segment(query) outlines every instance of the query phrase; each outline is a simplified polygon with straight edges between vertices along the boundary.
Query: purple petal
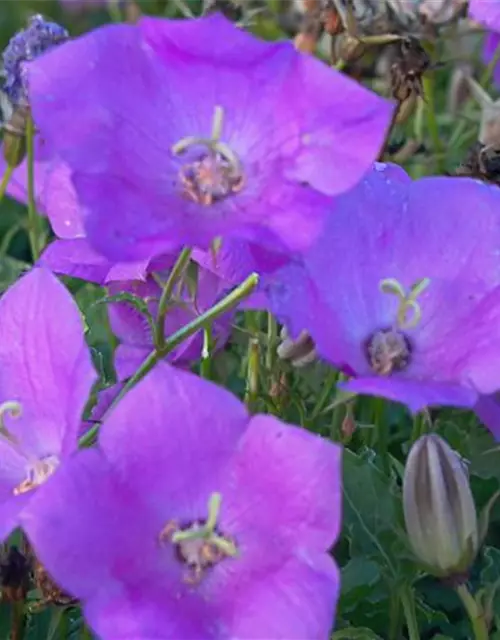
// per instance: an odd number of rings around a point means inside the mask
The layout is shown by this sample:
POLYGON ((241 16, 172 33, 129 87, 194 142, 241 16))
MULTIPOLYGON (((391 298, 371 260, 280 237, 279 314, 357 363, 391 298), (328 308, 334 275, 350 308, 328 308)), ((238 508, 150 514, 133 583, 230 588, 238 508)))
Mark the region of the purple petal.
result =
POLYGON ((120 263, 114 264, 93 250, 85 238, 77 238, 66 240, 55 240, 46 248, 39 260, 39 264, 48 268, 56 273, 82 279, 99 284, 103 284, 117 280, 144 280, 148 269, 149 261, 120 263))
POLYGON ((374 377, 370 378, 364 377, 353 379, 339 385, 342 389, 354 393, 384 397, 388 399, 406 404, 414 415, 426 407, 448 406, 472 408, 475 404, 479 395, 473 389, 451 384, 440 382, 396 378, 392 377, 374 377))
POLYGON ((122 400, 101 429, 100 444, 107 457, 123 478, 133 478, 137 488, 153 507, 163 505, 181 505, 186 519, 198 518, 205 513, 209 494, 217 490, 218 479, 233 450, 247 425, 247 414, 243 405, 226 390, 188 373, 160 364, 122 400), (205 438, 200 435, 208 429, 211 437, 205 438), (134 445, 139 438, 142 443, 140 449, 134 445), (203 402, 193 403, 193 398, 202 398, 203 402), (144 420, 144 407, 147 407, 147 420, 144 420))
POLYGON ((492 394, 487 396, 481 396, 474 407, 474 410, 477 416, 484 425, 489 428, 496 440, 500 440, 500 403, 498 394, 492 394))
POLYGON ((282 539, 283 547, 297 544, 324 551, 330 548, 336 540, 340 531, 342 504, 342 481, 341 448, 302 429, 290 426, 270 416, 255 416, 251 421, 228 473, 227 489, 222 488, 224 515, 221 526, 226 526, 239 538, 238 531, 273 531, 275 536, 282 539), (260 469, 258 474, 251 472, 255 468, 260 469))
POLYGON ((75 447, 82 413, 96 375, 84 337, 82 320, 78 308, 65 288, 50 272, 42 268, 35 268, 9 289, 0 300, 0 399, 5 402, 14 400, 22 403, 23 416, 9 421, 9 428, 18 438, 27 452, 39 457, 51 454, 57 455, 67 453, 75 447))
MULTIPOLYGON (((500 44, 500 34, 493 32, 489 32, 486 36, 483 48, 482 57, 485 64, 489 64, 493 59, 500 44)), ((500 84, 500 65, 498 62, 495 67, 493 77, 496 84, 500 84)), ((499 29, 500 27, 500 19, 499 21, 499 29)))
MULTIPOLYGON (((42 161, 36 161, 34 170, 37 210, 40 214, 47 215, 57 236, 64 239, 78 238, 84 235, 81 211, 71 179, 69 167, 56 158, 51 157, 42 161)), ((26 204, 28 200, 27 187, 27 163, 25 160, 14 172, 7 189, 8 194, 22 203, 26 204)), ((6 171, 6 163, 2 156, 0 160, 0 172, 6 171)))
POLYGON ((227 596, 219 605, 221 619, 228 621, 223 628, 228 637, 250 640, 257 638, 270 638, 278 640, 303 640, 307 638, 328 638, 334 622, 334 616, 340 588, 339 572, 332 559, 325 554, 311 553, 304 552, 286 562, 278 571, 271 573, 249 585, 245 583, 243 589, 237 581, 232 584, 233 589, 226 592, 227 596))
POLYGON ((486 0, 470 0, 469 9, 469 16, 474 20, 478 21, 488 28, 494 31, 500 31, 500 7, 496 1, 486 0))

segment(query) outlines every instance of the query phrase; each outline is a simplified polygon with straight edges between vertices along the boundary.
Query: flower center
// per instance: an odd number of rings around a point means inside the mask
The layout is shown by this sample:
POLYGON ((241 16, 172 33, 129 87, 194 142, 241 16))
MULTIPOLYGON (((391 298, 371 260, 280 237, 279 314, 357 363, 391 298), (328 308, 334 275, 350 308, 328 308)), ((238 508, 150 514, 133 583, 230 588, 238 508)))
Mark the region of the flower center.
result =
POLYGON ((28 492, 42 484, 50 477, 59 465, 59 459, 55 456, 48 456, 32 463, 28 470, 27 478, 16 487, 13 490, 14 495, 19 495, 28 492))
POLYGON ((33 458, 23 450, 19 441, 9 430, 5 423, 6 417, 19 418, 22 413, 22 408, 19 402, 14 401, 10 401, 0 404, 0 438, 7 442, 14 451, 27 460, 27 478, 13 489, 13 495, 19 495, 27 492, 37 487, 44 482, 55 470, 59 464, 58 456, 50 455, 40 459, 33 458))
POLYGON ((204 147, 204 152, 195 160, 185 164, 180 168, 179 175, 184 194, 193 201, 205 206, 209 206, 241 190, 244 183, 244 177, 239 159, 229 146, 220 140, 222 130, 223 112, 222 107, 216 107, 213 118, 211 138, 206 138, 190 136, 179 141, 172 148, 172 152, 176 155, 181 154, 193 147, 204 147))
POLYGON ((381 281, 380 288, 383 293, 394 295, 398 298, 398 308, 394 325, 389 328, 380 329, 372 334, 367 341, 366 347, 368 360, 374 372, 380 375, 387 375, 405 370, 411 362, 412 347, 409 339, 406 334, 405 330, 414 328, 420 321, 422 314, 421 308, 417 299, 428 286, 431 281, 427 278, 420 280, 411 287, 407 293, 403 287, 396 279, 389 278, 381 281))
POLYGON ((371 337, 367 345, 368 359, 373 370, 380 375, 389 375, 394 372, 399 372, 405 369, 409 365, 411 358, 411 347, 408 339, 405 334, 399 331, 391 329, 386 329, 375 332, 371 337))
POLYGON ((204 576, 207 570, 228 557, 235 557, 238 553, 237 547, 231 539, 220 534, 217 530, 217 520, 220 508, 221 494, 215 493, 210 496, 208 504, 208 519, 204 522, 197 522, 185 527, 180 527, 175 521, 169 521, 160 534, 160 542, 168 541, 174 544, 179 560, 189 568, 184 580, 191 584, 198 584, 204 576))

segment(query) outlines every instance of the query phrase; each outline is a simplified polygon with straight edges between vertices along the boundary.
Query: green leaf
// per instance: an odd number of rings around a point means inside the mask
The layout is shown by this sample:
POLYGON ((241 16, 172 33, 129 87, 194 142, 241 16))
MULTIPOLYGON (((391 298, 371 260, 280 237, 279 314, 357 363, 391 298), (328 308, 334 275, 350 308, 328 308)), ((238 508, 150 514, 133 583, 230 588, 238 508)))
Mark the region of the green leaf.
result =
POLYGON ((22 274, 24 272, 30 268, 29 264, 11 257, 9 256, 0 257, 0 294, 2 293, 18 279, 22 274))
POLYGON ((408 548, 402 518, 401 492, 390 479, 378 468, 373 460, 374 452, 367 451, 366 455, 362 457, 346 449, 344 455, 344 532, 349 541, 351 557, 360 556, 374 561, 381 567, 381 571, 390 583, 411 582, 416 575, 417 571, 408 548))
POLYGON ((383 640, 380 636, 374 633, 371 629, 367 628, 357 628, 351 627, 336 632, 331 636, 331 640, 383 640))

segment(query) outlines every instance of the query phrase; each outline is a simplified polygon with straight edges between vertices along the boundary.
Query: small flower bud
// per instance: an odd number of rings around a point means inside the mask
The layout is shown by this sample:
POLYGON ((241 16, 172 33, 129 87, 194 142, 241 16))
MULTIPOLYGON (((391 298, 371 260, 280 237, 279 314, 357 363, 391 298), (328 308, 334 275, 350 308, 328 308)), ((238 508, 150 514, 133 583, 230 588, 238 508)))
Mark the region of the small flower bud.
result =
POLYGON ((29 111, 28 107, 20 105, 14 109, 12 116, 4 125, 4 134, 2 144, 3 155, 8 165, 12 167, 17 167, 22 163, 26 155, 26 123, 29 116, 29 111))
POLYGON ((313 341, 307 331, 302 331, 296 340, 292 340, 289 336, 286 328, 283 328, 280 335, 282 341, 277 350, 278 357, 284 360, 289 360, 293 367, 302 367, 313 362, 317 357, 315 346, 313 341))
POLYGON ((479 543, 477 515, 466 471, 460 457, 438 436, 433 434, 421 437, 413 446, 408 457, 403 484, 403 502, 406 527, 410 542, 416 556, 425 566, 429 573, 441 578, 457 578, 467 573, 477 554, 479 543))

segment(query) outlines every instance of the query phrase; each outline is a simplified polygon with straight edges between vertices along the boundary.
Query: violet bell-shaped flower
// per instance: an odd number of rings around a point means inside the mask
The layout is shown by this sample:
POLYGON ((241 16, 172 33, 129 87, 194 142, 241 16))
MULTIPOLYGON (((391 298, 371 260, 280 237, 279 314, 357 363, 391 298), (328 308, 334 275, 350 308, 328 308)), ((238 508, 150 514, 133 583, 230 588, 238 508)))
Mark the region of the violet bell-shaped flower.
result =
POLYGON ((395 106, 314 58, 297 52, 290 42, 264 42, 232 24, 219 13, 198 19, 182 20, 143 18, 135 25, 106 26, 71 41, 61 57, 56 49, 29 66, 30 98, 35 119, 42 135, 69 166, 77 196, 85 212, 84 226, 91 246, 112 260, 143 260, 187 246, 207 249, 216 237, 237 237, 280 252, 300 251, 309 246, 321 229, 329 196, 345 191, 361 179, 380 152, 395 106))
POLYGON ((339 535, 341 503, 341 447, 268 415, 249 416, 244 405, 227 391, 192 374, 161 363, 124 397, 101 427, 98 448, 82 450, 62 464, 58 472, 23 517, 23 524, 40 560, 61 587, 80 600, 87 623, 101 639, 131 638, 202 638, 208 640, 270 638, 329 638, 339 590, 339 572, 328 551, 339 535))
POLYGON ((0 539, 4 540, 19 523, 20 514, 36 493, 37 488, 56 472, 61 461, 75 451, 83 412, 96 376, 84 338, 83 324, 78 308, 63 285, 48 270, 36 268, 12 285, 0 300, 0 539))
POLYGON ((272 309, 295 339, 304 329, 310 334, 319 355, 353 378, 341 385, 348 391, 381 396, 404 403, 414 412, 433 405, 473 407, 481 394, 488 394, 500 389, 500 370, 497 365, 500 342, 500 191, 495 187, 465 178, 428 178, 412 181, 400 167, 378 164, 362 183, 335 201, 335 214, 330 217, 319 240, 300 260, 272 274, 266 287, 272 309))
POLYGON ((406 465, 403 483, 403 500, 406 528, 413 551, 428 572, 441 578, 466 579, 468 570, 476 557, 479 545, 478 520, 467 473, 464 463, 442 438, 433 434, 421 437, 411 448, 406 465))

